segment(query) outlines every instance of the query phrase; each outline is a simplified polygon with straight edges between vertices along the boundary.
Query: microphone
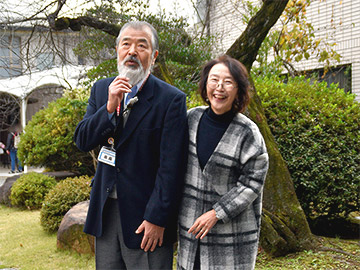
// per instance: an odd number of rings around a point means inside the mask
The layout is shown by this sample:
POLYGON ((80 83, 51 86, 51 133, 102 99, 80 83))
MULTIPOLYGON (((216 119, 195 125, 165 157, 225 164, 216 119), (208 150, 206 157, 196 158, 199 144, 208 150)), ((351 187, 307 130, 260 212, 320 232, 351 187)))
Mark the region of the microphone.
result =
POLYGON ((137 96, 136 96, 132 98, 131 98, 127 106, 128 109, 129 107, 129 109, 133 107, 134 106, 137 101, 138 103, 138 99, 139 100, 137 96))
POLYGON ((127 116, 127 115, 130 111, 130 110, 138 101, 139 100, 137 96, 134 97, 130 99, 128 104, 126 108, 123 112, 123 117, 126 116, 127 116))

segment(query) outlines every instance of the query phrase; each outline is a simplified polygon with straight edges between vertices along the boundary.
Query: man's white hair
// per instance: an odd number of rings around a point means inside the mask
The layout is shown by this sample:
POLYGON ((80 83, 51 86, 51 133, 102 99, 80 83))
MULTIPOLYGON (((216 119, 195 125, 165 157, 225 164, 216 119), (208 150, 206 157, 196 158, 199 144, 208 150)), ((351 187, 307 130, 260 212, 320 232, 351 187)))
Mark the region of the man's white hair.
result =
POLYGON ((152 53, 152 57, 154 57, 155 53, 155 52, 159 50, 159 44, 158 35, 156 29, 150 24, 144 21, 131 21, 133 22, 129 22, 123 25, 116 40, 116 45, 117 47, 120 41, 121 35, 127 28, 132 28, 138 30, 142 30, 147 27, 148 28, 151 30, 151 35, 152 53))

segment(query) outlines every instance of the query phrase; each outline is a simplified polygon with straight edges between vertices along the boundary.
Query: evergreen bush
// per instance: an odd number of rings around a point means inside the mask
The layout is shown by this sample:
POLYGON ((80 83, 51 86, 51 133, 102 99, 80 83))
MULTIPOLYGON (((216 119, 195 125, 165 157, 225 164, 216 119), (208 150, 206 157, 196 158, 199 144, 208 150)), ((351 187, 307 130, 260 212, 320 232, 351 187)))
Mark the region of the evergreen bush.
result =
POLYGON ((343 219, 347 217, 350 212, 357 210, 359 206, 360 162, 360 105, 354 99, 354 95, 344 93, 344 91, 333 84, 328 87, 326 83, 312 82, 302 77, 298 78, 290 78, 286 84, 277 78, 257 78, 255 84, 257 90, 261 98, 270 128, 279 146, 282 156, 286 161, 295 185, 296 192, 301 205, 310 221, 319 218, 324 218, 328 220, 343 219))
POLYGON ((30 172, 19 177, 13 185, 11 189, 10 199, 12 205, 21 207, 25 207, 29 209, 40 209, 46 194, 57 184, 55 178, 49 176, 34 172, 30 172))
POLYGON ((78 99, 66 96, 49 103, 47 108, 39 111, 34 115, 27 125, 24 132, 21 136, 20 144, 18 150, 18 154, 21 161, 28 165, 35 166, 45 167, 51 170, 56 171, 67 170, 77 172, 81 174, 93 174, 94 168, 91 154, 82 152, 77 148, 73 140, 74 131, 77 125, 80 121, 85 113, 87 104, 86 98, 78 99))
POLYGON ((57 231, 64 216, 73 206, 80 202, 88 200, 90 196, 90 185, 91 179, 87 176, 81 176, 79 177, 67 178, 58 183, 46 196, 40 212, 40 222, 45 231, 52 233, 57 231))

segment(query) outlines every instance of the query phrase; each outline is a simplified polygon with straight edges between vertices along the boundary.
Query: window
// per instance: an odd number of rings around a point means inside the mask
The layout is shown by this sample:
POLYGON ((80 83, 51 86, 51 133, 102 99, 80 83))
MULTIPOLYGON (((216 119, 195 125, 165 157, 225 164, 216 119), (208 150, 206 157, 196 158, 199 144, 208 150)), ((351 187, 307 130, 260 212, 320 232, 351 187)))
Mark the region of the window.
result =
POLYGON ((37 55, 37 60, 36 58, 37 64, 36 62, 37 68, 37 69, 42 70, 49 69, 53 67, 54 63, 54 57, 52 52, 42 52, 37 55))
POLYGON ((332 83, 337 83, 339 88, 343 88, 345 92, 352 92, 351 83, 352 78, 351 75, 351 65, 342 65, 344 66, 333 67, 328 71, 325 73, 323 69, 314 70, 307 72, 308 76, 311 77, 317 77, 318 81, 326 81, 329 86, 332 83))
POLYGON ((0 78, 4 78, 21 75, 22 74, 21 69, 20 45, 20 37, 8 36, 2 36, 0 39, 0 78))

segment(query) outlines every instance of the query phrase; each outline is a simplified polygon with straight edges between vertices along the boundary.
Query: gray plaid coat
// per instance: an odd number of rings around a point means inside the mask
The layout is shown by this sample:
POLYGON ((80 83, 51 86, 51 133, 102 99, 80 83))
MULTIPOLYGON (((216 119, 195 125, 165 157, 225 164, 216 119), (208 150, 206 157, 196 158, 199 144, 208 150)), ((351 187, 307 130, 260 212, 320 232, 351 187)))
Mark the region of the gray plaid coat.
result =
POLYGON ((207 107, 202 106, 189 110, 188 114, 189 132, 189 153, 184 192, 179 215, 179 241, 177 265, 179 269, 193 270, 194 262, 198 241, 194 236, 187 233, 187 231, 198 217, 207 211, 214 209, 219 220, 216 225, 212 228, 205 238, 199 241, 201 267, 206 270, 217 269, 241 269, 245 270, 254 269, 258 246, 262 200, 262 191, 268 167, 268 155, 263 138, 256 124, 242 114, 237 113, 202 171, 198 161, 196 140, 198 125, 201 117, 207 107))

